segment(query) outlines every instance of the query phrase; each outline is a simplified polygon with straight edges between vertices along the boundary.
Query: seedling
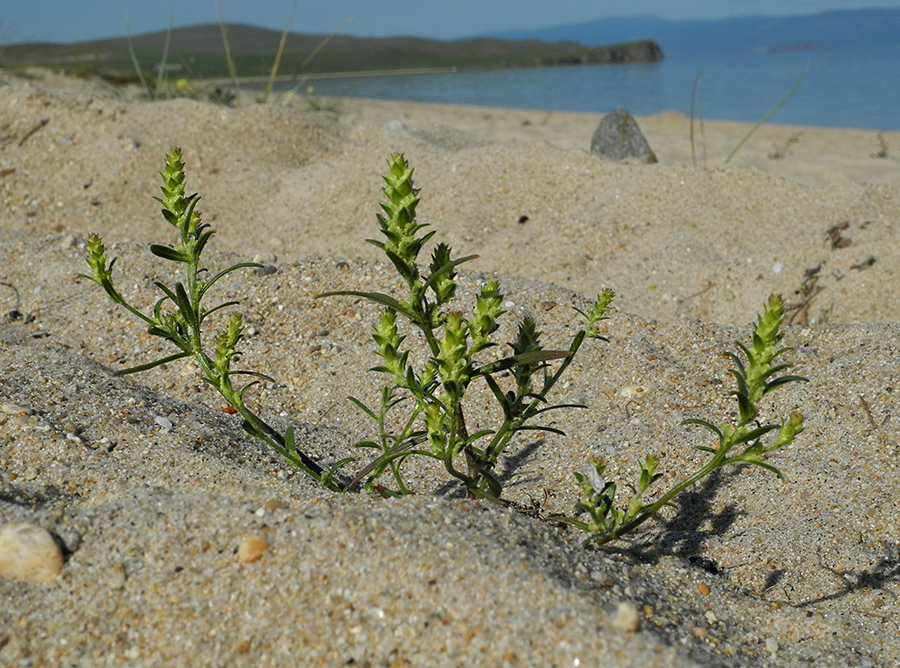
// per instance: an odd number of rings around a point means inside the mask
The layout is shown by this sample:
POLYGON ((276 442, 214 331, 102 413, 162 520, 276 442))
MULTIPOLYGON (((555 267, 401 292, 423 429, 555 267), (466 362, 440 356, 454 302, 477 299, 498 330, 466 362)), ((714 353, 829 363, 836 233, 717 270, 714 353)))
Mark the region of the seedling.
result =
POLYGON ((889 157, 889 152, 887 143, 884 137, 884 131, 882 130, 877 133, 876 138, 879 145, 879 151, 870 154, 872 158, 879 159, 885 159, 889 157))
POLYGON ((783 474, 766 459, 780 448, 789 445, 802 430, 802 416, 796 411, 780 424, 758 425, 759 403, 764 396, 785 384, 807 380, 799 375, 777 375, 792 365, 784 363, 773 365, 774 360, 791 349, 777 347, 783 336, 779 331, 784 318, 784 306, 781 296, 774 295, 769 298, 763 315, 758 316, 751 348, 736 342, 746 358, 746 365, 737 354, 727 353, 735 366, 729 371, 735 378, 738 388, 729 394, 737 399, 739 419, 735 428, 725 424, 717 426, 703 419, 687 419, 682 424, 700 426, 714 434, 719 442, 714 446, 696 446, 699 450, 712 454, 710 461, 695 473, 677 484, 652 503, 645 503, 642 497, 649 487, 663 476, 655 472, 659 462, 650 455, 643 462, 637 487, 629 485, 632 495, 628 508, 622 509, 615 507, 617 484, 604 480, 605 464, 596 461, 584 474, 573 474, 583 490, 583 498, 575 505, 576 513, 587 514, 587 519, 560 517, 552 518, 581 529, 589 534, 584 543, 605 544, 634 530, 657 513, 663 506, 670 505, 673 498, 720 467, 741 463, 759 466, 773 472, 783 480, 783 474), (731 454, 734 447, 743 447, 737 454, 731 454), (766 443, 764 438, 774 432, 774 437, 766 443))
MULTIPOLYGON (((601 293, 587 312, 578 311, 586 322, 564 350, 546 350, 534 320, 523 318, 506 356, 498 355, 493 337, 504 311, 499 282, 490 281, 482 285, 467 315, 458 304, 456 268, 477 256, 454 258, 448 244, 436 244, 427 268, 418 266, 416 258, 435 233, 418 234, 426 225, 417 222, 418 190, 413 187, 412 170, 402 155, 391 156, 384 190, 387 200, 378 219, 384 240, 368 240, 384 252, 406 285, 406 294, 399 299, 380 292, 343 291, 320 294, 363 297, 383 307, 372 333, 380 363, 371 370, 388 379, 374 408, 354 397, 349 399, 375 423, 377 437, 355 445, 378 453, 346 486, 335 481, 336 472, 353 458, 344 458, 327 470, 297 448, 291 427, 281 434, 245 405, 246 391, 269 376, 232 367, 243 332, 241 315, 233 312, 208 353, 203 339, 208 317, 237 303, 230 301, 207 309, 203 301, 218 280, 237 270, 262 266, 251 262, 234 264, 208 279, 199 259, 214 231, 201 222, 196 195, 185 196, 185 175, 180 148, 167 154, 160 201, 164 218, 179 232, 179 245, 150 245, 152 254, 182 266, 184 279, 172 287, 154 282, 162 294, 148 315, 127 302, 113 282, 113 267, 99 235, 91 235, 86 246, 89 278, 103 288, 109 298, 146 323, 148 334, 168 341, 178 352, 120 372, 116 375, 135 373, 193 356, 205 381, 215 388, 241 418, 243 427, 331 491, 345 492, 358 483, 387 497, 410 493, 401 469, 409 457, 433 458, 473 496, 503 504, 497 465, 516 433, 530 429, 562 434, 556 427, 534 423, 547 412, 584 405, 549 404, 548 397, 587 338, 598 338, 614 296, 609 289, 601 293), (501 416, 496 426, 469 433, 467 419, 475 400, 472 383, 483 381, 501 416), (415 346, 404 346, 408 333, 417 333, 425 353, 420 360, 414 359, 415 346), (391 490, 375 481, 388 470, 397 487, 391 490), (239 388, 233 382, 237 376, 249 376, 251 380, 239 388), (397 418, 401 405, 408 412, 397 418)), ((604 480, 605 464, 595 461, 586 473, 573 474, 584 492, 573 517, 554 517, 589 533, 585 543, 605 544, 638 528, 681 492, 722 466, 734 464, 756 465, 783 476, 767 457, 788 444, 802 431, 802 416, 794 412, 782 423, 759 425, 759 403, 769 392, 803 377, 779 374, 791 365, 773 363, 790 348, 778 348, 785 307, 780 297, 772 295, 758 319, 750 349, 737 343, 746 360, 730 352, 739 419, 735 426, 713 424, 703 419, 687 419, 684 424, 697 425, 717 436, 717 445, 696 447, 712 456, 707 464, 654 501, 644 502, 645 492, 661 478, 656 458, 647 456, 627 508, 616 508, 617 483, 604 480)))
POLYGON ((377 407, 369 407, 357 398, 349 397, 377 426, 378 439, 356 443, 357 447, 374 449, 380 453, 356 478, 372 488, 376 479, 389 467, 398 489, 380 492, 403 495, 409 492, 401 473, 402 462, 413 455, 434 458, 474 496, 499 502, 503 488, 494 469, 516 432, 535 429, 561 434, 555 427, 531 424, 536 417, 555 409, 576 407, 568 404, 548 405, 547 398, 587 337, 599 337, 598 323, 605 319, 614 295, 609 289, 598 296, 591 310, 583 314, 587 327, 576 333, 567 350, 544 350, 535 322, 527 317, 520 323, 516 339, 509 343, 513 355, 486 361, 483 354, 497 346, 492 337, 504 312, 499 282, 491 281, 482 286, 470 315, 465 315, 454 306, 457 286, 456 268, 477 256, 453 258, 450 247, 442 242, 435 247, 428 268, 419 268, 416 257, 435 232, 416 236, 426 226, 416 221, 418 190, 413 187, 413 171, 401 154, 389 159, 390 173, 384 177, 387 201, 378 220, 385 241, 368 240, 384 252, 408 287, 408 293, 400 299, 378 292, 344 291, 327 293, 321 296, 348 295, 362 297, 385 307, 372 331, 381 363, 372 370, 389 378, 377 407), (469 433, 466 417, 471 401, 470 384, 483 379, 503 415, 498 427, 469 433), (429 355, 418 363, 412 362, 397 320, 422 334, 429 355), (406 418, 392 423, 391 414, 399 405, 412 405, 406 418), (559 362, 554 372, 550 362, 559 362))
POLYGON ((221 271, 207 280, 202 280, 207 270, 199 265, 202 252, 215 231, 202 222, 196 206, 200 198, 196 195, 185 196, 185 176, 181 150, 175 147, 167 156, 162 189, 163 197, 157 199, 163 206, 162 215, 179 233, 180 245, 151 245, 150 251, 162 259, 183 265, 184 282, 176 282, 174 288, 155 282, 162 294, 149 315, 129 304, 115 286, 113 279, 114 258, 110 263, 101 238, 95 234, 90 235, 86 248, 88 262, 93 274, 85 277, 100 285, 112 301, 122 306, 147 324, 149 334, 168 341, 179 350, 175 354, 116 373, 122 375, 144 371, 187 357, 193 357, 200 368, 204 380, 216 389, 242 419, 242 426, 248 433, 265 441, 289 461, 329 488, 340 490, 331 478, 341 462, 328 472, 297 448, 290 427, 283 436, 245 405, 245 392, 261 380, 272 381, 268 376, 250 371, 232 369, 232 361, 238 355, 237 346, 243 334, 242 315, 233 312, 226 327, 215 340, 212 356, 206 352, 203 339, 205 319, 218 311, 236 304, 233 300, 208 309, 203 304, 204 298, 219 279, 239 269, 262 267, 256 263, 238 263, 221 271), (255 378, 238 389, 233 383, 233 378, 242 375, 255 378))
POLYGON ((798 131, 790 135, 784 143, 780 145, 773 145, 773 151, 769 153, 767 157, 770 159, 779 160, 785 158, 793 145, 799 142, 802 135, 802 131, 798 131))

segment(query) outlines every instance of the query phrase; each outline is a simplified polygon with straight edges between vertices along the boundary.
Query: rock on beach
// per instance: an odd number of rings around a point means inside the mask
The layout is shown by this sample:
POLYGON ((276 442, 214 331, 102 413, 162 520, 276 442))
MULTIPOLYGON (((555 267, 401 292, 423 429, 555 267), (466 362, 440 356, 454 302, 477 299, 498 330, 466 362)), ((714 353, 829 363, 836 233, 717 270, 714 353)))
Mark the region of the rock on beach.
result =
POLYGON ((39 583, 51 583, 63 569, 63 554, 48 530, 29 521, 5 524, 0 530, 0 575, 8 578, 39 583))

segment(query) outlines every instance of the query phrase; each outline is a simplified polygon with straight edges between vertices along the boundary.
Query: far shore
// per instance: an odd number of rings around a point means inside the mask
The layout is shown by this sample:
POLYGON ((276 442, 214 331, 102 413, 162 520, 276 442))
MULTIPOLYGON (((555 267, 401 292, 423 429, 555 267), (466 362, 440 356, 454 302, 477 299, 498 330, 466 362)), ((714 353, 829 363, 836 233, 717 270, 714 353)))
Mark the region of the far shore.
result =
MULTIPOLYGON (((451 73, 458 71, 456 67, 445 67, 441 68, 414 68, 383 70, 373 70, 311 73, 300 76, 296 75, 277 75, 272 80, 278 82, 302 82, 308 80, 352 78, 363 77, 396 76, 451 73)), ((238 77, 236 81, 237 85, 246 84, 267 83, 271 77, 265 76, 253 76, 249 77, 238 77)), ((235 84, 235 80, 229 78, 217 78, 208 80, 200 80, 200 82, 218 86, 235 84)))

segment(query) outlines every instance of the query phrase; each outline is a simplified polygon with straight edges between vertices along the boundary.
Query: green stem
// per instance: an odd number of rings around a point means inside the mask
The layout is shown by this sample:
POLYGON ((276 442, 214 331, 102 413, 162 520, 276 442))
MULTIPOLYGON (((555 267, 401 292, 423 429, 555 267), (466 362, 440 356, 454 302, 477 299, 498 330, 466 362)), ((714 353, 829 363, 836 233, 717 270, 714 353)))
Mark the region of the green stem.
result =
POLYGON ((668 492, 650 506, 645 507, 641 514, 612 532, 596 540, 597 545, 602 545, 619 538, 623 535, 629 533, 649 519, 654 515, 674 497, 729 461, 725 457, 731 446, 721 447, 713 459, 691 476, 675 486, 668 492))

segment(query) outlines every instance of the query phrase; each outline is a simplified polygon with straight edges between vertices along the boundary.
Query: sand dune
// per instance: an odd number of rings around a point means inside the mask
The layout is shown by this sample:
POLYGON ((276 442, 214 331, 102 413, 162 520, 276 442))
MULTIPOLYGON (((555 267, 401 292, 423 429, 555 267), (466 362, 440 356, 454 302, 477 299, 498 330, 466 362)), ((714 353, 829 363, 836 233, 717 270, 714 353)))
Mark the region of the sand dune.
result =
POLYGON ((674 111, 638 119, 661 164, 649 166, 604 161, 585 152, 600 116, 356 100, 327 100, 318 112, 300 98, 287 105, 224 107, 201 101, 134 102, 100 84, 48 76, 27 80, 0 74, 0 291, 6 316, 0 326, 0 523, 30 521, 51 530, 66 547, 67 562, 51 586, 0 579, 0 665, 17 665, 691 666, 894 665, 899 659, 898 618, 897 419, 893 417, 900 325, 896 270, 900 263, 900 134, 885 132, 886 158, 873 131, 764 126, 727 167, 723 161, 750 125, 707 121, 692 165, 688 119, 674 111), (100 232, 114 256, 123 293, 148 308, 155 298, 153 281, 174 279, 146 245, 171 241, 171 229, 157 213, 158 173, 173 144, 184 149, 189 190, 201 192, 204 219, 217 230, 206 259, 213 269, 255 257, 277 269, 269 275, 239 274, 219 285, 221 299, 239 299, 250 330, 241 364, 275 378, 252 396, 263 416, 282 427, 296 425, 301 447, 327 462, 354 452, 349 444, 371 436, 370 425, 345 398, 349 393, 371 401, 378 391, 370 334, 378 309, 353 298, 313 299, 324 290, 393 289, 396 281, 371 244, 386 157, 400 150, 415 166, 421 215, 457 253, 480 255, 460 275, 465 299, 489 276, 500 277, 512 316, 533 315, 549 343, 565 344, 578 324, 574 311, 605 286, 617 290, 617 308, 602 342, 591 343, 573 366, 557 400, 589 405, 555 417, 566 437, 544 434, 517 442, 502 468, 508 498, 550 513, 570 512, 578 492, 570 474, 598 455, 610 461, 609 475, 632 481, 639 459, 654 452, 672 482, 701 465, 708 437, 679 423, 688 417, 728 423, 734 411, 725 350, 746 337, 768 293, 782 292, 790 308, 785 341, 797 371, 811 380, 771 395, 765 419, 802 411, 807 430, 776 459, 788 482, 760 470, 729 470, 678 498, 679 506, 608 549, 584 550, 577 534, 515 512, 461 497, 433 467, 409 462, 414 496, 394 501, 324 492, 245 434, 190 366, 181 361, 139 376, 113 377, 112 372, 168 353, 85 279, 82 245, 90 232, 100 232), (237 550, 249 536, 269 545, 259 561, 243 562, 237 550), (783 158, 769 157, 798 135, 783 158), (636 610, 639 629, 622 621, 636 610))

